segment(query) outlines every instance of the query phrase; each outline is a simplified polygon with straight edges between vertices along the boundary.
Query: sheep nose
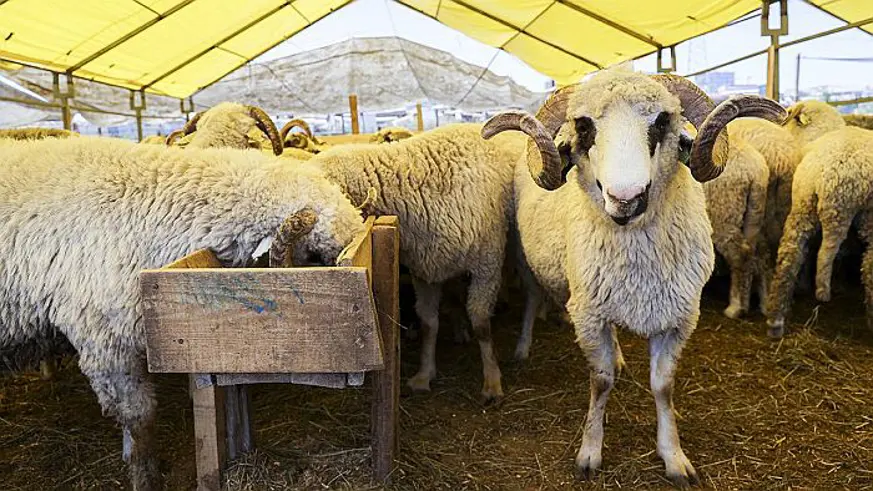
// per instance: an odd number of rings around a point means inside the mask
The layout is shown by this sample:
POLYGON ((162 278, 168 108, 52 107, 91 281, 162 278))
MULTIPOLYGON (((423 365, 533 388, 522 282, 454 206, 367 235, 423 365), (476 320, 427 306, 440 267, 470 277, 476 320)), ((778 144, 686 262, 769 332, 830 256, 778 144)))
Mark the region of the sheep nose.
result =
POLYGON ((628 187, 614 188, 609 188, 607 191, 608 196, 615 201, 624 202, 628 202, 634 200, 647 191, 648 186, 626 186, 628 187))

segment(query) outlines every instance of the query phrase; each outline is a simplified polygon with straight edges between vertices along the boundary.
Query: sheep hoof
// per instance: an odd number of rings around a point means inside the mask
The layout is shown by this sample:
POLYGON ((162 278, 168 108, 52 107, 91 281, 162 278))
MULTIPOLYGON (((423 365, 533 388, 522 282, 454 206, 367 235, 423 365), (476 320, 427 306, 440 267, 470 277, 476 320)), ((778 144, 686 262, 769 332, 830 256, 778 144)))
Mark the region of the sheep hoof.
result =
POLYGON ((499 380, 495 383, 490 383, 486 381, 481 392, 481 396, 483 404, 489 404, 499 402, 504 396, 501 385, 499 380))
POLYGON ((576 464, 575 474, 577 480, 584 481, 588 481, 595 480, 602 464, 602 460, 600 455, 590 454, 592 455, 581 455, 577 456, 575 464, 576 464))
POLYGON ((699 484, 699 479, 695 469, 686 456, 681 452, 674 461, 668 464, 666 474, 668 479, 672 482, 675 487, 682 489, 686 489, 692 486, 699 484))
POLYGON ((519 363, 525 362, 529 357, 529 345, 522 346, 520 345, 516 347, 514 355, 514 360, 519 363))
POLYGON ((432 377, 427 374, 419 373, 408 380, 407 384, 409 388, 416 392, 430 392, 430 382, 432 377))
POLYGON ((724 311, 725 316, 731 319, 739 319, 745 315, 745 310, 741 307, 733 305, 729 305, 724 311))
POLYGON ((768 327, 769 325, 768 334, 769 337, 775 339, 779 339, 783 337, 784 333, 784 321, 780 320, 773 321, 768 321, 768 327))
POLYGON ((818 302, 829 302, 831 299, 831 292, 829 288, 820 287, 816 289, 815 295, 818 302))

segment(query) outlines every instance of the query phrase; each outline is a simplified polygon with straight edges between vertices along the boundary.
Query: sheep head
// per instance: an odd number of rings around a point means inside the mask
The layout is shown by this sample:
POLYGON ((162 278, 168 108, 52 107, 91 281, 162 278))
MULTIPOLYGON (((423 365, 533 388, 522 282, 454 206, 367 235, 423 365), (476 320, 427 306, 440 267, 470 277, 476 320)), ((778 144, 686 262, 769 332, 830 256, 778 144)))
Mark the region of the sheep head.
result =
POLYGON ((828 132, 845 126, 845 120, 835 108, 825 102, 814 100, 798 102, 789 108, 783 126, 803 145, 811 142, 828 132))
POLYGON ((648 76, 623 70, 608 70, 582 83, 560 89, 548 99, 536 116, 516 111, 499 114, 486 123, 481 132, 486 139, 505 130, 521 130, 530 136, 526 158, 535 182, 544 189, 553 190, 563 185, 572 169, 576 169, 575 180, 612 220, 621 225, 627 224, 647 210, 650 199, 658 199, 671 174, 676 173, 682 145, 690 146, 686 163, 695 179, 702 182, 716 178, 722 171, 728 157, 727 123, 736 117, 749 116, 781 121, 785 112, 776 102, 755 96, 742 96, 730 99, 715 108, 711 100, 691 82, 683 78, 665 75, 648 76), (679 137, 685 119, 699 130, 693 142, 679 137))
POLYGON ((250 147, 248 134, 251 129, 256 127, 267 136, 271 143, 272 150, 275 155, 281 155, 283 150, 282 141, 275 125, 266 113, 258 107, 233 103, 221 103, 204 112, 198 113, 184 125, 179 135, 176 130, 167 137, 167 144, 171 145, 178 136, 189 135, 197 131, 203 132, 203 138, 194 138, 191 143, 191 147, 223 147, 245 149, 250 147))

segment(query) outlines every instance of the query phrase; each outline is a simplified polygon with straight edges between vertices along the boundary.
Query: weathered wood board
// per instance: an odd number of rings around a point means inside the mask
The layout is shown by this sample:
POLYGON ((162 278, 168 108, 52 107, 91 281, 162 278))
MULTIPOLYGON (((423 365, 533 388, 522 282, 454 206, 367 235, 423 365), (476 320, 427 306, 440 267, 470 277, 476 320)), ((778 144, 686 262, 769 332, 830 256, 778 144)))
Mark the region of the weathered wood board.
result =
POLYGON ((143 295, 143 317, 147 334, 149 371, 157 373, 298 373, 355 372, 381 369, 383 365, 381 340, 366 267, 324 267, 318 268, 263 269, 167 269, 142 271, 140 278, 143 295))

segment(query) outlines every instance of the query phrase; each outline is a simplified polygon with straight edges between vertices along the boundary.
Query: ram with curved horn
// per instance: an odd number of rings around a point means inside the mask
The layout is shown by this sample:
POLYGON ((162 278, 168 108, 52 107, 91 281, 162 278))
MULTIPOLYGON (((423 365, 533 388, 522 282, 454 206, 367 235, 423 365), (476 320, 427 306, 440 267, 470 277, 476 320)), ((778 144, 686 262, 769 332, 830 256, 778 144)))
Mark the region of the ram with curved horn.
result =
MULTIPOLYGON (((502 113, 484 125, 483 134, 486 138, 506 130, 521 130, 530 136, 528 151, 518 162, 515 173, 515 216, 525 269, 533 281, 566 309, 573 322, 579 345, 587 355, 591 374, 591 394, 585 429, 576 461, 577 475, 587 479, 600 469, 605 405, 623 360, 615 331, 621 326, 648 339, 651 358, 651 385, 658 417, 657 451, 665 462, 667 475, 676 485, 685 486, 697 479, 696 471, 680 446, 672 399, 674 373, 683 346, 696 326, 702 289, 713 269, 714 252, 701 182, 717 178, 725 163, 729 146, 724 129, 729 120, 746 115, 781 121, 785 111, 775 102, 751 95, 731 99, 716 107, 692 82, 678 77, 649 76, 618 69, 601 72, 585 82, 556 92, 535 117, 521 112, 502 113), (680 130, 686 119, 697 126, 699 136, 692 142, 680 138, 680 130)), ((536 313, 536 303, 526 307, 536 313)))
POLYGON ((167 138, 167 145, 178 144, 177 139, 181 138, 185 145, 194 148, 231 148, 246 149, 250 148, 269 149, 276 155, 282 155, 284 147, 279 132, 270 118, 264 111, 257 107, 235 103, 226 102, 217 105, 204 112, 198 113, 179 130, 172 132, 167 138), (266 141, 259 135, 266 135, 266 141))
POLYGON ((320 140, 313 134, 309 125, 303 119, 294 119, 284 124, 280 132, 280 137, 285 148, 293 148, 309 152, 313 154, 317 154, 330 148, 331 145, 320 140), (291 130, 295 128, 300 128, 303 132, 292 133, 291 130))

